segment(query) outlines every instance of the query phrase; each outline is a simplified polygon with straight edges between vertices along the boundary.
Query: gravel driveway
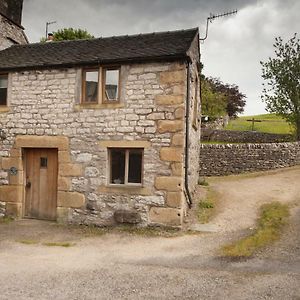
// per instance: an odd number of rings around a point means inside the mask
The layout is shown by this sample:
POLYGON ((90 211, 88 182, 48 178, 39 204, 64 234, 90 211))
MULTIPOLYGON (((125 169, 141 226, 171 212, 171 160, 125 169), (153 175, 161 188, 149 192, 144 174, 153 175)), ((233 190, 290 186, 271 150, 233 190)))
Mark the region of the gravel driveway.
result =
POLYGON ((0 299, 144 299, 296 299, 300 300, 300 205, 300 167, 248 176, 235 176, 210 180, 211 186, 219 192, 221 207, 219 213, 211 222, 218 228, 218 232, 193 235, 188 234, 170 238, 137 236, 126 234, 109 233, 102 235, 85 236, 79 231, 59 226, 54 223, 34 220, 22 220, 0 225, 0 299), (249 260, 231 261, 218 256, 219 247, 254 225, 258 206, 269 200, 277 200, 294 203, 292 211, 291 224, 286 228, 282 239, 249 260), (70 242, 71 247, 51 247, 43 244, 47 242, 70 242))

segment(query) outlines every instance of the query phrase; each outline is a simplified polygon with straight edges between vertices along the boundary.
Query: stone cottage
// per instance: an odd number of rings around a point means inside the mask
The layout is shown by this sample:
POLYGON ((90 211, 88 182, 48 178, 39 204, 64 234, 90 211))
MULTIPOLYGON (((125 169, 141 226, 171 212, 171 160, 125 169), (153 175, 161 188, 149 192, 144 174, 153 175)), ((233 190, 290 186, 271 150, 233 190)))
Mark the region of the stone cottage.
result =
POLYGON ((0 172, 0 213, 23 218, 33 218, 80 224, 111 225, 118 223, 137 223, 141 226, 160 224, 174 226, 181 226, 187 207, 191 204, 194 190, 198 179, 199 153, 200 61, 198 28, 187 30, 84 40, 15 45, 0 52, 0 172))
POLYGON ((24 29, 21 24, 23 0, 1 0, 0 3, 0 50, 4 49, 16 44, 24 44, 28 43, 26 36, 24 32, 24 29))

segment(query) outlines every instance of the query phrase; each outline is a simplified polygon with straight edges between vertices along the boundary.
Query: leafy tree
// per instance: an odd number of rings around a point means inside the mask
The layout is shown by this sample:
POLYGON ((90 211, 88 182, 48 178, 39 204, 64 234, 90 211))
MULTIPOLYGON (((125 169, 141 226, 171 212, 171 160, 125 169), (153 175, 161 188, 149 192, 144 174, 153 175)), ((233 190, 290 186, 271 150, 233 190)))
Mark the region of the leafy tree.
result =
POLYGON ((201 82, 202 104, 201 102, 202 115, 208 115, 210 118, 215 119, 222 116, 226 115, 226 108, 227 104, 225 95, 221 93, 214 90, 211 85, 210 81, 209 81, 205 79, 201 82))
POLYGON ((237 117, 237 113, 241 113, 244 111, 244 107, 246 103, 246 99, 245 101, 246 96, 239 91, 239 87, 237 85, 233 84, 225 84, 217 78, 211 78, 211 77, 207 79, 209 82, 214 92, 223 94, 225 96, 226 100, 226 111, 229 117, 237 117))
POLYGON ((276 113, 284 118, 295 127, 297 140, 300 140, 300 41, 295 32, 293 37, 285 43, 281 37, 276 38, 273 45, 275 49, 275 58, 270 58, 265 62, 261 62, 262 68, 262 77, 267 82, 263 84, 264 88, 263 89, 262 100, 266 103, 268 111, 276 113))
POLYGON ((88 39, 94 38, 94 36, 90 34, 85 30, 81 29, 65 28, 63 29, 61 29, 53 33, 54 39, 56 41, 69 40, 88 39))
MULTIPOLYGON (((89 33, 85 30, 81 29, 68 28, 65 28, 61 29, 57 30, 59 31, 53 32, 53 40, 56 41, 71 40, 86 39, 90 39, 95 37, 89 33)), ((45 38, 41 38, 41 42, 45 42, 46 40, 45 38)))

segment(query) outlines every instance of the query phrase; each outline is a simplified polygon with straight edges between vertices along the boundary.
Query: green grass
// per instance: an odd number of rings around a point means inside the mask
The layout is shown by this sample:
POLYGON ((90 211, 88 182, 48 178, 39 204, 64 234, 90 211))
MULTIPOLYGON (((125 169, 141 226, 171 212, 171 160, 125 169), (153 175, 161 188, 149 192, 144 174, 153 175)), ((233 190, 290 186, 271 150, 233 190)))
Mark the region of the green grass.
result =
POLYGON ((186 234, 197 234, 196 232, 190 231, 183 231, 177 228, 167 227, 138 227, 135 225, 129 225, 125 224, 112 227, 103 227, 80 225, 65 225, 57 224, 57 226, 66 228, 68 230, 77 234, 87 237, 99 236, 112 233, 121 234, 136 235, 146 237, 163 237, 167 238, 185 235, 186 234))
POLYGON ((289 209, 286 204, 282 204, 278 202, 273 202, 261 206, 261 211, 257 226, 254 233, 249 236, 245 237, 240 240, 236 242, 222 247, 222 254, 227 257, 238 258, 245 257, 249 257, 253 255, 257 250, 262 248, 279 239, 282 229, 287 222, 289 215, 289 209))
POLYGON ((3 217, 1 217, 0 220, 0 224, 8 224, 13 221, 14 221, 14 218, 7 216, 3 217))
POLYGON ((203 178, 199 177, 198 182, 199 185, 204 186, 209 186, 208 180, 207 182, 205 178, 206 177, 201 177, 203 178))
POLYGON ((240 142, 231 142, 215 141, 201 141, 201 144, 243 144, 240 142))
POLYGON ((242 116, 230 121, 228 125, 224 129, 229 130, 243 131, 252 130, 252 122, 247 121, 253 118, 256 120, 260 120, 263 122, 254 122, 254 130, 260 132, 280 134, 293 134, 293 127, 282 118, 274 114, 261 114, 263 115, 247 116, 242 116))
POLYGON ((42 243, 42 245, 52 247, 71 247, 75 245, 75 244, 67 242, 46 242, 42 243))
POLYGON ((217 196, 216 192, 208 189, 206 199, 199 201, 198 205, 197 214, 199 222, 202 224, 208 223, 211 218, 214 214, 215 213, 217 196))
POLYGON ((113 231, 121 233, 126 233, 132 235, 137 235, 147 237, 174 237, 180 235, 181 233, 180 229, 172 228, 168 228, 148 227, 138 227, 130 225, 120 225, 122 226, 117 226, 113 231))
POLYGON ((39 242, 35 240, 27 239, 29 240, 21 240, 17 241, 17 242, 28 245, 38 244, 39 242))

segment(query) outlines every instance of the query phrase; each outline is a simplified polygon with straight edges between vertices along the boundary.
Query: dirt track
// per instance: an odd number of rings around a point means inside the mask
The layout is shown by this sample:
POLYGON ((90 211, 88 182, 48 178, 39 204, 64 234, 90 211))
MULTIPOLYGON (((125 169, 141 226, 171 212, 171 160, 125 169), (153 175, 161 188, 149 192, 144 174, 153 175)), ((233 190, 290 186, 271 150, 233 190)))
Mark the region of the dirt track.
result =
POLYGON ((77 232, 60 227, 52 223, 29 220, 23 220, 0 226, 0 299, 168 299, 300 299, 300 167, 252 176, 236 176, 210 180, 210 184, 219 192, 221 206, 219 214, 212 220, 212 224, 217 225, 218 233, 203 233, 199 235, 187 235, 171 238, 150 238, 120 234, 106 234, 102 236, 84 237, 77 232), (283 238, 273 246, 266 249, 251 259, 243 261, 229 261, 218 257, 218 250, 221 245, 239 235, 254 224, 258 206, 262 203, 273 200, 287 201, 299 204, 293 206, 290 226, 286 228, 283 238), (51 241, 67 241, 76 244, 70 248, 56 247, 48 247, 41 243, 51 241), (28 245, 20 243, 21 240, 32 240, 39 243, 28 245))

